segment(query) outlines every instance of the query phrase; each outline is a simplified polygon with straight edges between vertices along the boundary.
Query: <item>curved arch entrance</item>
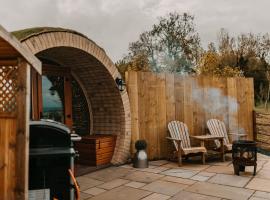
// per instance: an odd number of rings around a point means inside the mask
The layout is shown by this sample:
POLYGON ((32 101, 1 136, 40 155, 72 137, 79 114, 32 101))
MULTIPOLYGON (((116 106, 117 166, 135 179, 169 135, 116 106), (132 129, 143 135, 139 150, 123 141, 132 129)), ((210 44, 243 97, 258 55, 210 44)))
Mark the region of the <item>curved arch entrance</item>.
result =
POLYGON ((120 92, 115 82, 115 79, 120 76, 119 72, 112 62, 106 54, 105 51, 92 41, 80 33, 70 30, 55 28, 40 28, 36 29, 30 29, 19 31, 14 33, 21 41, 23 45, 39 58, 46 59, 58 63, 60 67, 65 67, 70 69, 71 73, 82 89, 86 99, 91 117, 91 132, 95 134, 105 133, 106 134, 113 134, 117 135, 116 145, 113 157, 111 161, 114 164, 124 163, 129 155, 131 135, 130 110, 128 95, 126 91, 120 92))

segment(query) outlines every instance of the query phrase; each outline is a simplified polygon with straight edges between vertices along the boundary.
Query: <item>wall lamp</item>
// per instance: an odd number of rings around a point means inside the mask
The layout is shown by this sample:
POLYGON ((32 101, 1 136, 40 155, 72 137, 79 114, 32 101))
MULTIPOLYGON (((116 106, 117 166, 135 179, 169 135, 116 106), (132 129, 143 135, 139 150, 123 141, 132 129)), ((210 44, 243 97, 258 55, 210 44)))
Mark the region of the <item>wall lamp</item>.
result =
POLYGON ((119 90, 120 92, 121 90, 121 92, 125 90, 125 87, 126 85, 123 79, 117 77, 115 80, 116 83, 119 90))

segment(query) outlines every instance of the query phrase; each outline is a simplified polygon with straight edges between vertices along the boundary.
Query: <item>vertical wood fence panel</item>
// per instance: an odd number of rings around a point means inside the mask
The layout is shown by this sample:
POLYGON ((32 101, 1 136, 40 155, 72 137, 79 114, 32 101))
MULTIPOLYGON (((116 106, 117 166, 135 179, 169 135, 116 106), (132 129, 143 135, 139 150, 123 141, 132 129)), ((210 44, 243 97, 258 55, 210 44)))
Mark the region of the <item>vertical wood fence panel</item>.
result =
POLYGON ((187 77, 170 74, 156 74, 148 72, 135 72, 131 71, 127 73, 127 88, 129 95, 131 107, 132 131, 132 151, 134 154, 134 145, 137 139, 145 139, 148 143, 148 153, 150 159, 165 158, 170 147, 169 143, 165 139, 168 134, 167 125, 171 120, 178 120, 186 123, 191 135, 197 135, 206 134, 207 130, 206 123, 207 119, 216 118, 225 122, 227 129, 231 132, 247 132, 249 140, 253 138, 253 118, 252 114, 254 102, 253 98, 254 94, 253 89, 253 79, 247 78, 225 78, 203 77, 187 77))
POLYGON ((16 65, 12 66, 10 65, 4 66, 0 66, 0 88, 1 92, 0 99, 0 169, 0 199, 22 199, 20 200, 28 199, 28 143, 29 139, 28 120, 30 113, 29 103, 30 97, 30 65, 25 61, 20 58, 16 65))

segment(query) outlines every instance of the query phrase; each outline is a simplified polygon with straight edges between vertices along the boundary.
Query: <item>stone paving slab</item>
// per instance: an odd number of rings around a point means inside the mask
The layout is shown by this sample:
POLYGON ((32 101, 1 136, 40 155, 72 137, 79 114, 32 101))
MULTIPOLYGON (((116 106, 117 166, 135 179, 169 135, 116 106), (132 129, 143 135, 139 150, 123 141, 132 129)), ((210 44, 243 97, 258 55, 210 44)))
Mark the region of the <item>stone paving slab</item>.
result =
POLYGON ((193 180, 198 181, 199 181, 203 182, 208 180, 210 177, 208 176, 203 176, 196 174, 198 175, 196 175, 190 178, 193 180))
POLYGON ((264 169, 270 169, 270 161, 266 162, 263 166, 264 169))
POLYGON ((161 180, 160 180, 153 182, 141 188, 142 189, 147 190, 153 192, 160 193, 166 195, 172 196, 174 195, 185 188, 189 186, 186 185, 177 183, 169 182, 161 180))
POLYGON ((80 200, 85 200, 90 198, 91 196, 92 198, 92 195, 82 192, 80 192, 80 200))
POLYGON ((234 200, 246 200, 252 195, 254 191, 249 189, 239 188, 228 186, 215 184, 204 182, 198 182, 184 190, 188 191, 205 195, 213 196, 221 198, 229 199, 234 200))
MULTIPOLYGON (((254 167, 252 166, 246 166, 245 168, 245 172, 240 172, 240 175, 245 176, 253 176, 254 167)), ((257 165, 256 173, 257 171, 257 173, 261 170, 263 165, 257 165)), ((230 165, 228 166, 233 169, 233 164, 232 164, 230 165)))
POLYGON ((118 187, 131 181, 123 179, 115 179, 111 181, 110 181, 98 186, 97 187, 108 190, 111 189, 112 189, 116 187, 118 187))
POLYGON ((130 182, 124 185, 127 186, 135 188, 140 188, 146 185, 146 183, 139 182, 134 181, 130 182))
POLYGON ((137 171, 132 173, 131 173, 125 176, 124 179, 127 179, 133 181, 146 183, 150 183, 163 177, 165 176, 163 175, 151 173, 145 172, 137 171))
POLYGON ((166 176, 161 179, 162 180, 172 182, 183 184, 187 185, 191 185, 195 183, 196 181, 188 179, 181 178, 170 176, 166 176))
POLYGON ((269 161, 269 156, 259 153, 257 155, 257 159, 260 160, 264 160, 269 161))
POLYGON ((264 198, 256 197, 252 197, 248 200, 267 200, 264 198))
POLYGON ((91 173, 84 175, 85 177, 92 178, 98 180, 103 181, 105 182, 110 181, 114 179, 123 177, 132 172, 136 170, 132 169, 131 169, 119 167, 111 167, 109 168, 108 168, 91 173))
POLYGON ((152 165, 159 166, 164 165, 170 162, 166 160, 158 160, 156 161, 150 161, 149 164, 152 165))
MULTIPOLYGON (((245 172, 240 172, 241 177, 242 176, 246 176, 253 177, 254 167, 252 166, 248 166, 245 168, 245 172)), ((257 166, 256 172, 256 176, 261 169, 262 169, 262 166, 258 167, 260 166, 257 166)))
POLYGON ((119 186, 121 187, 118 187, 103 193, 92 198, 90 199, 93 200, 138 200, 143 198, 151 194, 151 192, 139 189, 123 186, 119 186))
POLYGON ((183 164, 183 166, 181 166, 181 169, 185 169, 189 170, 200 171, 204 170, 209 167, 210 167, 210 165, 206 165, 196 164, 183 164))
POLYGON ((212 165, 221 166, 227 166, 231 164, 233 162, 231 161, 227 161, 223 162, 217 161, 219 162, 208 162, 208 164, 214 166, 212 165))
POLYGON ((90 178, 83 176, 76 178, 80 186, 80 190, 83 191, 89 188, 99 185, 104 183, 104 182, 90 178))
POLYGON ((130 164, 126 164, 124 165, 119 166, 123 168, 133 169, 133 166, 130 164))
POLYGON ((233 175, 234 174, 233 167, 231 166, 212 166, 208 168, 204 171, 208 172, 215 173, 229 174, 233 175))
POLYGON ((257 160, 257 166, 263 166, 269 161, 266 160, 257 160))
POLYGON ((211 177, 217 174, 215 173, 214 173, 202 171, 203 172, 200 172, 196 175, 204 176, 211 177))
POLYGON ((243 187, 249 182, 251 178, 249 177, 245 177, 233 175, 221 174, 217 174, 208 180, 208 182, 213 183, 219 184, 232 186, 237 187, 243 187))
POLYGON ((102 193, 106 191, 106 190, 100 188, 94 187, 91 188, 86 190, 85 189, 84 193, 92 195, 94 195, 94 196, 102 193))
POLYGON ((270 193, 266 192, 258 191, 256 191, 253 195, 252 197, 263 198, 264 199, 268 199, 269 200, 270 198, 270 193))
POLYGON ((166 167, 157 167, 155 168, 149 168, 141 169, 140 171, 148 172, 153 173, 159 173, 163 171, 170 169, 166 167))
POLYGON ((264 170, 260 170, 256 175, 257 178, 261 178, 270 179, 270 167, 266 169, 265 167, 264 170))
POLYGON ((180 192, 175 195, 175 196, 170 199, 171 200, 220 200, 221 198, 209 196, 204 195, 200 194, 198 194, 186 191, 180 191, 180 192))
POLYGON ((270 180, 268 179, 256 178, 256 177, 252 179, 246 187, 247 188, 261 191, 270 192, 270 180))
MULTIPOLYGON (((149 163, 148 168, 149 169, 150 168, 151 169, 153 169, 159 166, 154 165, 150 165, 149 163)), ((133 169, 140 170, 147 169, 147 168, 135 168, 133 169)))
POLYGON ((142 199, 143 200, 166 200, 170 198, 171 197, 166 195, 155 193, 152 194, 142 199))
POLYGON ((162 165, 162 167, 173 168, 178 168, 178 163, 174 162, 170 162, 164 165, 162 165))
POLYGON ((171 176, 183 178, 190 178, 196 174, 198 173, 198 171, 194 171, 183 169, 179 169, 180 168, 176 169, 172 169, 165 171, 164 171, 160 174, 168 175, 166 176, 171 176))

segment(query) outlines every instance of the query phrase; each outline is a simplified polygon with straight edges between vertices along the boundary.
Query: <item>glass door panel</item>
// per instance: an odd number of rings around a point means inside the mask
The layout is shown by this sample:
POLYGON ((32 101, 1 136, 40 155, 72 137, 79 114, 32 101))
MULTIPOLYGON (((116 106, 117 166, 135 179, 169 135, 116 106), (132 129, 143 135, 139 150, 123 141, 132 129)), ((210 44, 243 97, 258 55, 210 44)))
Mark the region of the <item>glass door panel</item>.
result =
POLYGON ((65 77, 48 75, 49 76, 42 76, 42 97, 43 107, 42 118, 45 119, 50 119, 63 123, 65 123, 65 112, 64 107, 65 109, 65 105, 64 98, 65 100, 64 93, 64 78, 65 77))

